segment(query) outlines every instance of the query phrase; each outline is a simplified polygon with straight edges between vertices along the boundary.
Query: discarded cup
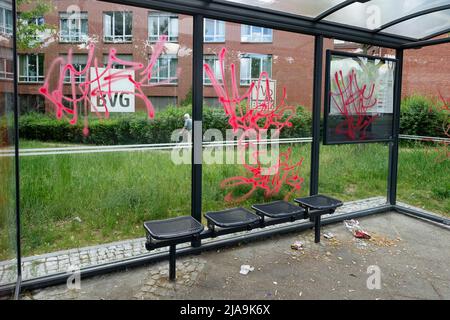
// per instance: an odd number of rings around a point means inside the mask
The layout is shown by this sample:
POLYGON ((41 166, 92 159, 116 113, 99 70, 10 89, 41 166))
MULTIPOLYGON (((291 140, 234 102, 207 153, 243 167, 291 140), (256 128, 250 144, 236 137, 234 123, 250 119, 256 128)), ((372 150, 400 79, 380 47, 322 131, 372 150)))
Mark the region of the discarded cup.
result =
POLYGON ((247 275, 249 272, 254 271, 254 267, 252 267, 249 265, 241 265, 240 274, 247 275))
POLYGON ((359 239, 371 239, 371 238, 370 234, 363 230, 355 230, 353 234, 355 235, 353 236, 359 239))
POLYGON ((302 242, 300 241, 296 241, 292 244, 291 245, 291 249, 296 250, 303 250, 304 246, 302 242))

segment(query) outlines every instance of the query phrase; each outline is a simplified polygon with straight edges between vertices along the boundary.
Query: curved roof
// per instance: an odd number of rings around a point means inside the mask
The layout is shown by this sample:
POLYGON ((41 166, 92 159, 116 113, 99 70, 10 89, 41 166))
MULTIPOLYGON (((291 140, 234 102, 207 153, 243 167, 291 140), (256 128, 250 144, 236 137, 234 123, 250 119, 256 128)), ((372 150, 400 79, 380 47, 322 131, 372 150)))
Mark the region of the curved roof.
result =
POLYGON ((426 40, 450 32, 450 0, 324 0, 227 0, 223 2, 255 7, 297 16, 307 20, 359 29, 375 34, 384 34, 389 36, 400 37, 414 41, 426 40))

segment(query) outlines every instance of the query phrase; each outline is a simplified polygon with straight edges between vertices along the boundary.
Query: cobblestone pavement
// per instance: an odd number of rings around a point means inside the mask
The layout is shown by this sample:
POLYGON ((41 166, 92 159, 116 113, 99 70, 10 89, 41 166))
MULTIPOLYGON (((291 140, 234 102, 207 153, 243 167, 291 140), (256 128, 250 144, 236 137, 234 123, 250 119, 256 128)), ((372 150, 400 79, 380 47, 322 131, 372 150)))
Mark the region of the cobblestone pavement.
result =
MULTIPOLYGON (((145 248, 145 238, 135 239, 94 246, 55 252, 41 255, 26 257, 22 258, 22 268, 23 280, 31 279, 57 273, 67 273, 72 269, 77 269, 110 263, 115 261, 137 257, 150 253, 145 248)), ((336 211, 335 215, 371 208, 382 205, 386 203, 386 199, 382 197, 377 197, 346 203, 336 211)), ((2 261, 0 264, 0 285, 12 282, 15 278, 15 271, 16 265, 15 261, 2 261)), ((155 249, 150 254, 168 251, 167 248, 155 249)), ((177 247, 187 246, 190 244, 182 244, 177 247)), ((203 241, 205 243, 214 239, 208 239, 203 241)), ((266 228, 276 228, 276 226, 266 228)))

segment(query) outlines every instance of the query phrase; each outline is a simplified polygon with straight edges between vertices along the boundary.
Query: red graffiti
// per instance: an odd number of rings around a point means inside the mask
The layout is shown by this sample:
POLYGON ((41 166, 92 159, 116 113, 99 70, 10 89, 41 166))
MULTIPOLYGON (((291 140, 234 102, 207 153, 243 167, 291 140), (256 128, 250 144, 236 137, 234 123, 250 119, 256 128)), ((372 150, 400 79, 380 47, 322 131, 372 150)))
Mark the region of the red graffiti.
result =
POLYGON ((158 42, 154 47, 150 60, 147 66, 141 63, 122 60, 117 57, 115 49, 110 49, 107 63, 100 68, 95 53, 95 45, 92 43, 88 45, 87 63, 82 70, 77 70, 73 63, 73 54, 70 48, 66 58, 60 57, 54 60, 50 67, 43 85, 38 91, 43 95, 51 102, 55 109, 57 118, 60 119, 64 116, 69 117, 69 123, 75 125, 78 120, 78 110, 80 104, 84 109, 84 127, 83 134, 89 135, 88 122, 88 108, 94 110, 98 118, 102 118, 96 106, 91 103, 91 98, 96 98, 100 100, 105 108, 105 118, 109 118, 109 113, 106 102, 105 97, 111 97, 117 94, 132 94, 144 101, 147 111, 148 117, 153 119, 155 111, 152 103, 144 92, 144 88, 164 84, 164 81, 157 84, 151 84, 152 74, 158 59, 164 50, 167 36, 162 36, 158 42), (111 89, 114 83, 126 81, 131 82, 134 90, 129 91, 111 89), (65 95, 63 90, 65 85, 70 86, 70 94, 65 95), (122 65, 124 68, 120 70, 113 70, 113 64, 118 65, 122 65), (52 78, 55 74, 57 78, 56 85, 51 86, 52 78), (130 74, 130 70, 136 72, 136 80, 130 74), (95 76, 90 78, 93 68, 95 76), (91 89, 91 85, 96 88, 91 89))
POLYGON ((336 107, 340 113, 345 119, 338 124, 335 130, 337 134, 343 134, 352 140, 360 139, 363 140, 367 138, 367 130, 370 124, 376 120, 377 115, 369 115, 370 110, 377 104, 377 99, 373 97, 375 88, 375 84, 368 86, 365 84, 361 87, 358 82, 355 70, 352 70, 345 78, 342 71, 336 72, 334 76, 334 83, 337 88, 335 92, 330 92, 330 98, 332 105, 336 107))
MULTIPOLYGON (((208 64, 204 64, 204 70, 214 88, 220 102, 223 107, 229 123, 236 133, 240 129, 244 131, 238 138, 238 145, 249 149, 252 143, 243 141, 256 132, 256 140, 261 141, 262 134, 266 133, 268 129, 274 129, 279 133, 283 128, 292 126, 290 119, 295 115, 296 107, 286 105, 286 89, 283 87, 283 93, 279 104, 275 104, 270 93, 269 76, 267 72, 262 72, 256 84, 252 82, 244 94, 239 93, 237 81, 235 64, 230 64, 231 78, 230 76, 231 88, 227 88, 227 79, 225 71, 225 65, 226 47, 220 51, 219 58, 221 81, 219 81, 211 68, 208 64), (263 86, 267 94, 260 100, 259 93, 263 86), (253 90, 257 92, 254 105, 250 102, 253 90)), ((234 188, 244 185, 252 186, 244 196, 234 197, 232 191, 225 196, 225 201, 241 202, 247 199, 258 189, 262 189, 266 198, 270 197, 279 193, 283 185, 291 186, 291 191, 285 196, 286 200, 292 193, 300 190, 304 178, 299 177, 299 172, 303 159, 293 165, 290 160, 291 148, 287 152, 281 153, 276 163, 269 168, 263 168, 260 160, 261 152, 256 151, 251 154, 256 163, 255 167, 245 163, 245 151, 242 155, 244 167, 251 177, 236 176, 226 179, 220 184, 222 188, 234 188)))
POLYGON ((251 166, 247 164, 244 164, 245 169, 253 176, 249 177, 239 176, 229 178, 222 181, 220 185, 223 188, 235 188, 241 186, 249 186, 251 187, 249 191, 240 197, 235 197, 232 190, 225 197, 225 201, 230 202, 241 202, 246 200, 258 189, 264 190, 264 197, 269 198, 279 193, 284 185, 290 186, 291 190, 285 195, 284 199, 288 200, 292 193, 300 191, 304 180, 300 175, 300 169, 303 161, 303 157, 298 163, 292 163, 292 160, 290 159, 292 150, 289 147, 286 152, 280 154, 280 156, 276 164, 267 169, 267 172, 263 172, 262 166, 259 160, 259 153, 255 152, 253 155, 257 162, 257 166, 251 166))

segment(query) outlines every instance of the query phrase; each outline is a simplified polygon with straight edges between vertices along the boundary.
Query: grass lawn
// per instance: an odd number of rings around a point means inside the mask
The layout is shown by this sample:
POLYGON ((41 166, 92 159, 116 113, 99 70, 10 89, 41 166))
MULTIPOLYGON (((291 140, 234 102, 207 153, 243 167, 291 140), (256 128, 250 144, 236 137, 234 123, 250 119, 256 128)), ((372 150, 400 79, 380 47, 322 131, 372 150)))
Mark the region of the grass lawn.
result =
MULTIPOLYGON (((22 249, 25 256, 59 250, 144 236, 142 224, 145 220, 190 214, 191 167, 187 165, 175 165, 170 161, 170 151, 137 151, 133 152, 101 153, 62 155, 25 156, 20 159, 22 226, 22 249)), ((320 192, 334 196, 346 201, 386 195, 388 163, 388 146, 381 144, 322 146, 320 158, 320 192)), ((448 160, 437 162, 438 151, 430 147, 401 147, 400 158, 398 200, 448 215, 450 211, 450 168, 448 160)), ((229 177, 246 174, 241 165, 203 165, 203 212, 238 205, 234 203, 224 203, 224 196, 229 192, 218 187, 222 180, 229 177)), ((308 195, 309 189, 310 144, 298 144, 293 147, 293 159, 297 161, 304 156, 301 174, 305 179, 302 189, 295 196, 308 195)), ((20 148, 53 147, 60 144, 23 141, 20 148)), ((264 201, 263 193, 258 191, 247 201, 240 205, 246 206, 264 201)), ((3 250, 0 254, 0 259, 5 256, 3 250)), ((239 191, 245 193, 245 187, 239 191)))

